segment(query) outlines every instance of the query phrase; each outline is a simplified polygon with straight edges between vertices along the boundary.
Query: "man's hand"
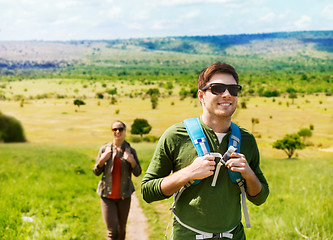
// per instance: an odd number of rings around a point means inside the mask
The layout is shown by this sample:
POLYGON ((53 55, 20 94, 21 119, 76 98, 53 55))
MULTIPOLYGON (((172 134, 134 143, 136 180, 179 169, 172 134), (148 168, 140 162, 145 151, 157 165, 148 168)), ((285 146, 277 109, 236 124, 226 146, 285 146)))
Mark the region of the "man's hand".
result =
POLYGON ((166 196, 170 196, 179 190, 183 186, 188 182, 197 179, 202 179, 210 176, 214 174, 215 166, 216 165, 215 161, 215 157, 210 155, 204 155, 206 156, 196 158, 191 165, 188 166, 164 178, 161 183, 161 189, 162 193, 166 196))
POLYGON ((208 177, 214 174, 215 167, 216 163, 215 161, 215 157, 210 155, 204 155, 206 156, 196 158, 193 162, 192 164, 185 168, 184 167, 185 172, 188 176, 190 181, 192 180, 199 179, 203 179, 208 177))
POLYGON ((242 176, 246 181, 247 191, 250 196, 255 196, 260 193, 260 192, 262 188, 261 184, 259 180, 249 165, 244 155, 240 153, 233 153, 230 160, 228 160, 225 166, 229 169, 236 172, 240 172, 242 176))
POLYGON ((227 168, 233 171, 241 173, 242 177, 246 180, 249 176, 253 176, 254 174, 245 157, 243 154, 234 152, 234 153, 231 154, 230 158, 225 165, 227 168))

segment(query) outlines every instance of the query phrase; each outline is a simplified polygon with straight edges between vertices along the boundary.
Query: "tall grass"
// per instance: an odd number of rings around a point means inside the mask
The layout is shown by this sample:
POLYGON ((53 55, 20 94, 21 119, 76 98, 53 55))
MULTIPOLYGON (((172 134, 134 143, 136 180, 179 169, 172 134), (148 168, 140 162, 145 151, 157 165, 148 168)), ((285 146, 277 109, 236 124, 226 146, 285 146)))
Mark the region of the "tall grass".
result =
POLYGON ((96 180, 91 171, 93 159, 88 155, 77 149, 71 149, 64 147, 29 145, 28 144, 0 145, 0 191, 1 195, 0 200, 0 239, 100 239, 104 230, 104 223, 102 222, 99 204, 99 197, 95 194, 96 180), (33 222, 25 221, 21 217, 30 217, 33 222))
POLYGON ((265 204, 259 207, 250 204, 250 216, 252 223, 252 228, 245 231, 249 239, 302 239, 307 237, 307 239, 333 239, 333 218, 332 214, 333 208, 333 200, 332 196, 333 184, 331 180, 333 167, 332 153, 331 156, 317 158, 314 156, 308 158, 295 160, 264 158, 262 161, 262 167, 270 187, 270 195, 265 204))

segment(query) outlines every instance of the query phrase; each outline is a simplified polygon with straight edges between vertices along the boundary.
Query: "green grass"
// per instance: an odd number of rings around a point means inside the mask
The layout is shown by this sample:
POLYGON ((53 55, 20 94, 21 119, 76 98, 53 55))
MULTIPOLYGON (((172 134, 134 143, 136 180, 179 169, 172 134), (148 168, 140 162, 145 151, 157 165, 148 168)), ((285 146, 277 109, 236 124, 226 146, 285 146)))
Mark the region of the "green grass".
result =
MULTIPOLYGON (((100 210, 99 198, 95 192, 96 186, 99 178, 95 177, 91 171, 98 148, 94 146, 89 147, 24 144, 1 144, 0 149, 0 209, 0 235, 2 239, 101 239, 104 235, 105 229, 100 210), (23 215, 34 219, 31 223, 22 220, 23 215)), ((333 202, 332 195, 333 185, 331 180, 333 165, 332 153, 322 153, 317 157, 318 153, 311 150, 308 157, 291 160, 263 157, 262 162, 262 168, 270 186, 270 195, 266 203, 259 207, 248 203, 252 228, 246 231, 248 239, 302 239, 295 229, 310 239, 333 239, 333 218, 331 214, 333 210, 333 202)), ((148 219, 150 240, 163 239, 166 226, 169 221, 171 199, 151 204, 145 203, 140 196, 140 186, 142 175, 138 178, 133 178, 137 191, 137 195, 148 219)), ((137 150, 143 170, 147 169, 156 144, 139 143, 132 146, 137 150)))
POLYGON ((0 207, 0 233, 1 239, 101 239, 104 226, 101 218, 99 198, 95 192, 97 181, 91 170, 93 159, 80 149, 52 146, 44 146, 23 144, 0 145, 0 190, 1 194, 0 207), (31 217, 33 222, 23 222, 21 217, 31 217))
POLYGON ((322 158, 316 158, 314 155, 308 158, 292 160, 267 158, 262 159, 262 168, 269 183, 270 189, 270 195, 265 204, 259 207, 250 204, 250 216, 252 224, 252 228, 245 231, 249 239, 302 239, 297 231, 311 239, 332 239, 333 235, 333 219, 332 215, 333 207, 333 200, 332 195, 333 185, 331 180, 333 165, 332 154, 322 158))

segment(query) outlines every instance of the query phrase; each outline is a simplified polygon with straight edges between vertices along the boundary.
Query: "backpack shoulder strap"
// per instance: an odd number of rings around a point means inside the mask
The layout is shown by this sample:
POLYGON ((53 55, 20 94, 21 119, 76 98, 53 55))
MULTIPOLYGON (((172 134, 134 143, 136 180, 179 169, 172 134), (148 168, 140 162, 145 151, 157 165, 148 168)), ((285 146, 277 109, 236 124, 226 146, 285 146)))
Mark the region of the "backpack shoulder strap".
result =
MULTIPOLYGON (((228 169, 229 175, 232 181, 233 182, 237 184, 240 188, 241 192, 241 196, 243 211, 244 216, 246 224, 246 227, 249 228, 251 227, 246 201, 246 195, 244 183, 244 179, 239 172, 235 172, 228 169)), ((232 132, 230 137, 229 140, 229 146, 233 146, 238 149, 237 150, 238 154, 240 151, 241 135, 240 130, 238 126, 232 122, 231 123, 231 128, 232 132)))
POLYGON ((199 157, 203 156, 208 153, 210 152, 210 150, 208 142, 198 118, 191 118, 184 120, 184 122, 186 129, 197 152, 199 157))
MULTIPOLYGON (((235 123, 231 122, 231 128, 232 132, 229 138, 229 146, 232 146, 236 148, 238 150, 235 152, 239 153, 240 152, 241 136, 240 130, 238 126, 235 123)), ((238 181, 243 181, 243 179, 240 173, 238 172, 230 171, 232 170, 228 169, 229 175, 233 183, 239 184, 238 183, 238 181)))
POLYGON ((241 136, 240 130, 238 126, 235 123, 231 122, 231 128, 232 132, 229 138, 229 146, 232 146, 236 148, 238 153, 240 152, 241 136))

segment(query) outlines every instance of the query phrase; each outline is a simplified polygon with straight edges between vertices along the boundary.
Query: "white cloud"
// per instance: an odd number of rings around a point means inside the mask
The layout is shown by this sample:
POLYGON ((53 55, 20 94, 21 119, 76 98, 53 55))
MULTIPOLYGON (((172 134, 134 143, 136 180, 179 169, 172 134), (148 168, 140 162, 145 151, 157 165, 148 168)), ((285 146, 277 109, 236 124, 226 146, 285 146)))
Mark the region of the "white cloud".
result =
POLYGON ((124 12, 121 6, 113 6, 113 7, 105 9, 99 11, 98 16, 102 18, 102 19, 106 19, 110 20, 114 19, 115 20, 120 19, 124 16, 124 12))
POLYGON ((168 28, 166 27, 170 25, 166 23, 168 22, 162 21, 158 21, 154 22, 151 26, 151 29, 156 30, 163 30, 168 28))
POLYGON ((56 1, 55 3, 55 7, 59 9, 65 9, 70 8, 77 7, 82 4, 81 3, 80 1, 70 0, 72 1, 56 1))
POLYGON ((146 9, 145 9, 141 11, 135 11, 131 16, 131 20, 135 21, 139 21, 148 20, 151 16, 150 11, 146 9))
POLYGON ((178 20, 182 21, 187 20, 191 20, 197 18, 199 15, 200 17, 200 10, 196 9, 195 9, 193 10, 192 10, 184 14, 185 15, 180 15, 178 19, 178 20))
POLYGON ((270 22, 274 21, 275 17, 276 19, 276 14, 274 12, 270 12, 260 18, 259 21, 264 22, 270 22))
POLYGON ((164 6, 175 6, 188 5, 199 4, 216 3, 214 4, 229 3, 238 2, 241 0, 159 0, 160 4, 164 6))
POLYGON ((332 29, 333 11, 333 5, 330 0, 313 1, 309 0, 282 0, 278 1, 270 0, 124 0, 13 0, 0 0, 0 40, 56 39, 58 40, 72 38, 80 39, 85 38, 102 38, 146 36, 161 36, 190 35, 194 33, 197 35, 230 34, 280 31, 285 29, 289 31, 300 30, 332 29))
POLYGON ((322 15, 326 18, 332 20, 333 20, 333 4, 328 4, 330 5, 325 6, 322 11, 322 15))
POLYGON ((304 16, 301 16, 298 20, 294 22, 294 26, 298 29, 296 30, 307 30, 309 27, 312 21, 310 17, 306 15, 302 15, 304 16))

